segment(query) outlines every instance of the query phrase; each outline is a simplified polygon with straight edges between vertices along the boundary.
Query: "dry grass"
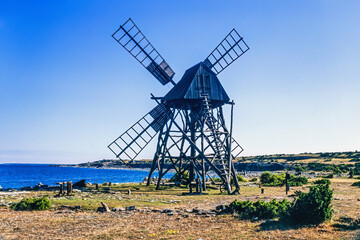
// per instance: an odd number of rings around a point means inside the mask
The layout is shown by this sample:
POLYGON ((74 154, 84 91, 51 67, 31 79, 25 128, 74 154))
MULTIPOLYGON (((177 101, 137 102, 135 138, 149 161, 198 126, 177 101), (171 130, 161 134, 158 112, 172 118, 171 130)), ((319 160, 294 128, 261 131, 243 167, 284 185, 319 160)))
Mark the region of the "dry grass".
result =
MULTIPOLYGON (((331 179, 334 190, 334 199, 333 204, 335 211, 332 221, 320 226, 293 228, 284 226, 276 222, 269 222, 259 221, 253 222, 238 219, 234 216, 204 216, 190 215, 186 217, 178 215, 171 216, 161 213, 130 212, 114 213, 95 213, 94 208, 100 206, 100 201, 104 201, 111 207, 133 205, 139 207, 147 207, 159 209, 168 208, 190 208, 197 207, 205 209, 211 209, 220 204, 228 204, 235 199, 246 200, 255 200, 262 199, 269 200, 274 198, 281 199, 286 197, 283 187, 265 187, 265 194, 260 194, 260 189, 255 186, 242 186, 241 195, 231 196, 218 194, 217 190, 210 191, 209 195, 195 196, 184 196, 180 194, 187 190, 178 188, 155 191, 151 188, 134 184, 117 186, 112 189, 120 192, 112 194, 107 193, 78 193, 68 198, 51 198, 55 208, 62 204, 79 205, 88 210, 80 212, 58 213, 57 210, 37 212, 20 212, 12 211, 6 208, 0 208, 0 236, 6 239, 200 239, 333 239, 360 239, 360 233, 355 231, 347 231, 331 226, 341 217, 360 217, 360 188, 351 186, 355 179, 331 179), (124 191, 130 188, 133 189, 131 195, 127 196, 124 191)), ((308 186, 292 188, 290 194, 297 190, 307 191, 308 186)), ((41 193, 30 193, 30 195, 41 195, 54 193, 39 192, 41 193)))

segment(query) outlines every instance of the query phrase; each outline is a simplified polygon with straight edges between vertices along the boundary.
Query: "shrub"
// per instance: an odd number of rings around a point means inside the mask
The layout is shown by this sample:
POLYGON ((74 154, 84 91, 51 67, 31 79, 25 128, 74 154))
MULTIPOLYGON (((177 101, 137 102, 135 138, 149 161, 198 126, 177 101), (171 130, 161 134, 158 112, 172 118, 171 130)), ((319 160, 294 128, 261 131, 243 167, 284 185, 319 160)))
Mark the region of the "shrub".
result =
POLYGON ((334 176, 334 174, 330 173, 332 174, 329 174, 325 176, 322 177, 324 178, 333 178, 334 176))
MULTIPOLYGON (((241 175, 237 175, 238 182, 247 182, 247 180, 241 175)), ((231 184, 234 184, 233 177, 231 180, 231 184)))
POLYGON ((176 172, 172 177, 170 180, 170 182, 181 182, 181 180, 183 180, 187 181, 189 178, 189 173, 188 171, 184 171, 181 175, 176 172))
POLYGON ((309 193, 297 192, 295 199, 287 215, 290 219, 292 223, 297 224, 319 224, 327 220, 330 220, 333 212, 331 204, 333 197, 333 190, 329 190, 329 184, 318 184, 320 185, 311 186, 309 193))
MULTIPOLYGON (((286 175, 284 173, 280 174, 273 174, 269 172, 264 172, 260 177, 260 182, 265 186, 283 186, 285 183, 285 177, 286 175)), ((301 186, 308 183, 308 179, 304 177, 297 177, 293 175, 290 174, 288 181, 288 184, 291 186, 301 186)))
POLYGON ((330 180, 326 179, 319 179, 315 181, 314 180, 314 184, 329 184, 330 185, 331 184, 330 180))
POLYGON ((278 202, 274 198, 271 202, 260 201, 255 202, 247 201, 239 201, 235 200, 226 208, 228 212, 234 213, 238 213, 242 219, 248 219, 254 218, 261 219, 269 219, 278 217, 286 212, 291 205, 291 203, 286 199, 278 202))
POLYGON ((251 179, 250 182, 257 182, 258 179, 255 177, 251 179))
POLYGON ((301 166, 297 166, 293 169, 298 173, 299 172, 303 172, 304 170, 305 169, 301 166))
POLYGON ((354 174, 354 169, 350 169, 349 174, 349 178, 353 178, 354 174))
POLYGON ((352 186, 356 186, 360 187, 360 181, 356 182, 355 181, 352 185, 352 186))
POLYGON ((301 185, 306 184, 308 183, 308 179, 305 177, 296 177, 292 175, 290 175, 290 178, 288 180, 288 184, 291 186, 303 186, 301 185))
POLYGON ((273 174, 269 172, 265 172, 261 174, 260 178, 260 182, 265 186, 280 186, 284 185, 285 181, 285 175, 283 174, 273 174))
POLYGON ((40 198, 23 198, 20 202, 16 203, 15 203, 10 207, 14 210, 28 211, 35 210, 45 210, 50 209, 51 205, 50 201, 48 197, 44 197, 40 198))

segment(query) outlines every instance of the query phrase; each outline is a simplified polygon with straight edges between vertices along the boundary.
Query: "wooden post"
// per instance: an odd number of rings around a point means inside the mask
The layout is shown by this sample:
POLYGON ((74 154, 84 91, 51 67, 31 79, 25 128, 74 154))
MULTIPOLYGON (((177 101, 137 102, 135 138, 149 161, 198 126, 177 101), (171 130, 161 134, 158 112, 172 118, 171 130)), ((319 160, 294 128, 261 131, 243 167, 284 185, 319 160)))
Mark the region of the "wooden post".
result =
POLYGON ((99 190, 99 186, 97 182, 95 185, 95 189, 98 190, 99 190))
POLYGON ((62 195, 63 193, 63 188, 62 183, 59 183, 60 186, 59 195, 62 195))
POLYGON ((72 192, 72 182, 70 181, 68 182, 67 183, 67 195, 70 195, 72 192))
POLYGON ((289 178, 290 180, 290 174, 288 173, 286 173, 285 181, 286 191, 286 195, 288 195, 288 192, 290 187, 288 181, 289 178))

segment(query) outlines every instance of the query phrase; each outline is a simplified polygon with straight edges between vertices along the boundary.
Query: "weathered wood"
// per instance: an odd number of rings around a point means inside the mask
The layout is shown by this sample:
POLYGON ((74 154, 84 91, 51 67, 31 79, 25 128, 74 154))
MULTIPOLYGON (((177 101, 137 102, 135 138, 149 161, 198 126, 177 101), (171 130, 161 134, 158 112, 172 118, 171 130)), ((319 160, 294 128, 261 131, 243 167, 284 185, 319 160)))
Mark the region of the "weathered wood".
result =
POLYGON ((60 185, 59 195, 62 195, 63 193, 63 187, 61 182, 60 185))
POLYGON ((70 195, 72 192, 72 181, 68 181, 70 182, 67 182, 67 195, 70 195))

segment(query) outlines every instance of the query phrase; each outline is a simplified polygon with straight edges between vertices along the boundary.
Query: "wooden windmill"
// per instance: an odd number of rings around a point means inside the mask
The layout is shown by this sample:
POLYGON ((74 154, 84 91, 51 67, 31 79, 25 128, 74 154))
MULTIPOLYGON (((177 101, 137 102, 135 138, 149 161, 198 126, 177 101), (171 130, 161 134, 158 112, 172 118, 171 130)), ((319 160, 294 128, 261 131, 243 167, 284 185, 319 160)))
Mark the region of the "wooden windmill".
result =
POLYGON ((168 64, 130 18, 111 36, 148 70, 163 86, 170 83, 174 86, 164 97, 152 97, 158 105, 111 143, 108 147, 119 159, 133 161, 155 136, 158 135, 157 144, 148 179, 148 185, 155 170, 159 171, 157 186, 158 190, 162 177, 169 171, 174 169, 179 176, 183 176, 185 172, 189 173, 189 179, 179 179, 192 186, 193 181, 197 183, 201 190, 206 190, 206 181, 215 175, 221 180, 223 189, 230 194, 239 192, 239 185, 233 161, 243 150, 242 148, 232 136, 233 108, 234 102, 228 97, 217 76, 221 72, 247 51, 249 47, 234 28, 210 54, 205 60, 188 69, 180 80, 176 84, 173 79, 175 73, 168 64), (229 129, 225 124, 223 109, 227 104, 231 109, 231 119, 229 129))

